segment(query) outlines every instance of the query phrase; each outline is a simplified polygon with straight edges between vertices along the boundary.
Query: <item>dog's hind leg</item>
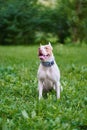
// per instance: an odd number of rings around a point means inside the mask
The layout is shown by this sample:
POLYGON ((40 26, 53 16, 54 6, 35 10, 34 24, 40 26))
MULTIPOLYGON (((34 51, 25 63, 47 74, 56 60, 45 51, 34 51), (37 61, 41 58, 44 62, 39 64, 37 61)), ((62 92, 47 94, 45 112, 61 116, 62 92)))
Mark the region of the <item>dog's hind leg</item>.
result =
POLYGON ((60 86, 61 93, 63 90, 63 86, 60 86))
POLYGON ((55 86, 57 97, 58 100, 60 97, 60 91, 61 87, 60 82, 56 82, 58 83, 55 83, 55 86))

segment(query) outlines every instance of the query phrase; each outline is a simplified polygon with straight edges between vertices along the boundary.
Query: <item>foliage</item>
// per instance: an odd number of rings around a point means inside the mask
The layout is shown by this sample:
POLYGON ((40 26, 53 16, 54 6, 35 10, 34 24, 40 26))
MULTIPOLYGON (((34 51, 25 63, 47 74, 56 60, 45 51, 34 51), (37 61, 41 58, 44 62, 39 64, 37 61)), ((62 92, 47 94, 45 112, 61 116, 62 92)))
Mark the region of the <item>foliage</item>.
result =
POLYGON ((87 11, 86 4, 87 6, 87 0, 66 0, 68 1, 64 0, 58 0, 58 5, 60 9, 64 14, 65 12, 67 16, 67 20, 65 17, 65 21, 66 19, 69 25, 69 30, 71 35, 70 35, 73 41, 75 42, 75 41, 77 42, 78 40, 83 41, 83 40, 87 41, 87 37, 86 33, 87 35, 87 31, 86 29, 87 25, 86 22, 87 24, 87 19, 86 15, 87 11))
POLYGON ((51 6, 50 2, 49 1, 49 6, 44 6, 44 5, 39 3, 38 0, 21 0, 21 3, 20 0, 11 0, 5 1, 1 0, 0 3, 0 44, 5 45, 9 44, 10 45, 27 44, 32 43, 45 42, 49 40, 50 39, 55 39, 53 40, 54 44, 56 42, 64 43, 68 37, 71 41, 76 42, 80 41, 81 42, 87 41, 87 17, 86 18, 87 10, 86 6, 87 4, 87 0, 62 0, 56 0, 56 4, 53 4, 56 6, 51 6))
POLYGON ((22 0, 20 3, 20 0, 17 0, 13 1, 9 1, 5 3, 5 6, 3 1, 2 4, 0 14, 0 22, 1 20, 0 29, 0 36, 1 34, 0 42, 3 44, 14 44, 12 45, 19 44, 25 44, 23 43, 27 44, 28 42, 32 42, 32 39, 34 42, 34 36, 35 32, 34 29, 36 25, 35 21, 37 16, 37 9, 38 9, 35 5, 36 1, 28 0, 30 1, 26 0, 22 0))
MULTIPOLYGON (((41 11, 39 23, 39 28, 40 32, 41 30, 47 34, 52 33, 53 37, 52 37, 53 39, 55 35, 57 37, 57 41, 61 42, 59 43, 64 43, 64 39, 68 36, 69 36, 69 32, 68 30, 69 26, 67 22, 67 17, 66 13, 62 12, 61 11, 59 8, 53 9, 55 8, 50 9, 52 8, 48 9, 50 8, 45 8, 45 9, 41 11)), ((43 38, 48 40, 48 38, 46 37, 43 38)))
POLYGON ((70 46, 56 45, 52 48, 54 48, 54 52, 56 60, 59 66, 61 73, 61 79, 62 85, 64 89, 62 93, 61 94, 61 98, 60 100, 56 100, 56 95, 54 91, 50 93, 40 101, 38 100, 37 81, 37 70, 39 65, 39 61, 37 55, 37 46, 21 47, 23 46, 13 47, 0 47, 0 129, 5 130, 41 130, 39 129, 48 130, 67 130, 78 130, 87 129, 87 85, 86 87, 87 81, 87 61, 85 57, 87 57, 87 46, 70 46))

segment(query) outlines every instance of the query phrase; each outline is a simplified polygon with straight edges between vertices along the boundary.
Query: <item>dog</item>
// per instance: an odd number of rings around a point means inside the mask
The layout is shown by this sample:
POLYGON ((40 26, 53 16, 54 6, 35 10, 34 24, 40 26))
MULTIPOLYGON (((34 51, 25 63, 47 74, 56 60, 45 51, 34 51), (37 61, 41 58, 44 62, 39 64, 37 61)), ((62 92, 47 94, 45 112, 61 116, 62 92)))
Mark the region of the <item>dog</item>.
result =
POLYGON ((39 101, 42 97, 43 90, 48 91, 51 89, 55 89, 56 91, 57 99, 61 98, 60 97, 60 90, 62 86, 61 87, 60 80, 60 71, 57 65, 52 51, 53 51, 53 49, 51 43, 50 43, 46 45, 40 45, 39 49, 38 50, 38 54, 40 61, 40 63, 37 75, 38 79, 38 83, 39 97, 39 101))

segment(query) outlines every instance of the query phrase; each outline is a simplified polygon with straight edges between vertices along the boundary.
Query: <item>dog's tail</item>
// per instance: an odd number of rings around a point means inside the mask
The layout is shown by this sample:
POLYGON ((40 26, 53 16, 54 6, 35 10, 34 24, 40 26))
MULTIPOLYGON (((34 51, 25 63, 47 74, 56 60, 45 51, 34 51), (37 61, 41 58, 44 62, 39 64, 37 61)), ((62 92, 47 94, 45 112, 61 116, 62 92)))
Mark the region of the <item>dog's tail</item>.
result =
POLYGON ((63 86, 61 84, 60 88, 62 92, 63 90, 63 86))

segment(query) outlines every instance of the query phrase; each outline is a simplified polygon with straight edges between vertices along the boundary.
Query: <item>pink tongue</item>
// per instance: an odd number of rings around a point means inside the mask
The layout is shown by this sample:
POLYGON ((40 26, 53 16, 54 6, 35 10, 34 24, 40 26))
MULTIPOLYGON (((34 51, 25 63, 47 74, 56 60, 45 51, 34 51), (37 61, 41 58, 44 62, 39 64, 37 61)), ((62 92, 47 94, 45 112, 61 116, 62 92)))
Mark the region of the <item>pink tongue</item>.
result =
POLYGON ((45 59, 45 56, 39 56, 40 59, 43 60, 45 59))

